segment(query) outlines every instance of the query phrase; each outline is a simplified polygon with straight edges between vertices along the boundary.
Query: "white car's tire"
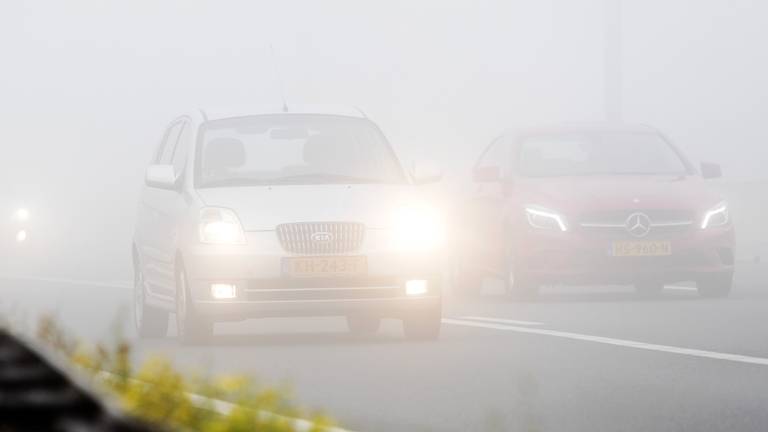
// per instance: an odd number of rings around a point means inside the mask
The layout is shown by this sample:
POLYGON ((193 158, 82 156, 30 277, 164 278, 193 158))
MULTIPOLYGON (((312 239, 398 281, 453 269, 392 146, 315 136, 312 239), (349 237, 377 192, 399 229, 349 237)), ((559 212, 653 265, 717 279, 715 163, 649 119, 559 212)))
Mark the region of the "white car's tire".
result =
POLYGON ((148 304, 146 300, 147 293, 143 274, 138 265, 134 269, 133 304, 133 318, 136 331, 140 338, 162 338, 167 336, 169 316, 168 312, 148 304))
POLYGON ((436 340, 439 336, 441 328, 442 313, 441 306, 439 305, 410 314, 403 320, 403 327, 406 338, 416 340, 436 340))
POLYGON ((176 275, 176 312, 177 336, 180 341, 185 344, 193 344, 202 343, 210 340, 213 335, 213 322, 210 318, 202 316, 195 311, 191 297, 185 271, 182 267, 177 270, 176 275))

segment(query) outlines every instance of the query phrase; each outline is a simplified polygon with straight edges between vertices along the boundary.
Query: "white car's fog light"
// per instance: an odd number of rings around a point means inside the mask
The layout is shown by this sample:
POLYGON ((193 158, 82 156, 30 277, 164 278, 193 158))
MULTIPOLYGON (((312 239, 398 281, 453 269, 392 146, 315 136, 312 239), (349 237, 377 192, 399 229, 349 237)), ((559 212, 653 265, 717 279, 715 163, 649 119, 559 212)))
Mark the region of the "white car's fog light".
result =
POLYGON ((19 230, 16 235, 16 240, 18 243, 22 243, 26 241, 28 236, 27 231, 25 230, 19 230))
POLYGON ((406 295, 411 296, 417 296, 426 294, 428 291, 428 280, 408 280, 405 285, 406 291, 406 295))
POLYGON ((236 297, 236 286, 232 284, 211 284, 211 296, 215 299, 231 299, 236 297))

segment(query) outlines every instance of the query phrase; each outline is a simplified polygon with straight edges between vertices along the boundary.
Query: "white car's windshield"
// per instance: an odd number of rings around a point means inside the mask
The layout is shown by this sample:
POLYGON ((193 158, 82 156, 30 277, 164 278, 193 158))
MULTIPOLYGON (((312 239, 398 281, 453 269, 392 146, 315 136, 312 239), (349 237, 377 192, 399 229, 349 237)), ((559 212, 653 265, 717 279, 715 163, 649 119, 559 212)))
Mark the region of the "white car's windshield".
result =
POLYGON ((682 175, 688 171, 686 164, 678 153, 659 135, 650 133, 605 132, 591 132, 587 133, 567 133, 530 136, 521 141, 518 159, 518 170, 522 176, 533 177, 603 175, 646 175, 663 174, 682 175))
POLYGON ((364 183, 400 183, 405 181, 403 171, 385 139, 378 129, 367 120, 332 116, 287 114, 259 116, 229 119, 210 122, 203 126, 197 153, 197 187, 211 187, 284 184, 364 183))

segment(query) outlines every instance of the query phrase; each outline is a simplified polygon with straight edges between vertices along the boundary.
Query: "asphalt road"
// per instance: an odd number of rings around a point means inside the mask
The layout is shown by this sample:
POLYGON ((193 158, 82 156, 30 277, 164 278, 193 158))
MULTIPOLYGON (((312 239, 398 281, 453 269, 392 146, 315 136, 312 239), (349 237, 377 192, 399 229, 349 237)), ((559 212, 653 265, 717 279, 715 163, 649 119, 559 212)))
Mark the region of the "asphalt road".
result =
MULTIPOLYGON (((442 338, 435 342, 409 342, 402 339, 399 322, 387 322, 378 336, 362 340, 350 336, 342 319, 259 320, 217 326, 217 338, 210 346, 184 347, 172 339, 138 342, 139 357, 161 353, 183 366, 215 373, 249 373, 273 383, 291 383, 298 403, 327 411, 349 429, 363 431, 768 431, 768 268, 744 263, 740 268, 734 293, 726 300, 704 300, 685 287, 669 287, 660 299, 640 300, 627 289, 605 287, 583 288, 548 288, 536 302, 514 303, 501 296, 493 281, 487 281, 483 298, 471 302, 447 301, 442 338)), ((122 327, 134 339, 128 324, 130 292, 125 283, 0 279, 0 311, 15 321, 33 322, 39 314, 53 311, 71 331, 87 339, 107 339, 122 327)))

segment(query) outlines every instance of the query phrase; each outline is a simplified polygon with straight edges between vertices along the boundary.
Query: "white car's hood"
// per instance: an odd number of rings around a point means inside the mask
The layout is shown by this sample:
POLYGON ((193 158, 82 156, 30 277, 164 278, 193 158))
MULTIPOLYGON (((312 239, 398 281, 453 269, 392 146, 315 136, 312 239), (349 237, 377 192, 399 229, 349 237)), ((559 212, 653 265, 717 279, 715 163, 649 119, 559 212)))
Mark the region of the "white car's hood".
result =
POLYGON ((329 221, 360 222, 371 228, 383 228, 389 225, 393 212, 399 207, 419 202, 414 187, 409 185, 383 185, 379 184, 349 185, 335 185, 290 185, 208 188, 200 189, 197 192, 205 205, 232 209, 238 214, 245 231, 273 230, 278 224, 296 222, 322 222, 329 221))

